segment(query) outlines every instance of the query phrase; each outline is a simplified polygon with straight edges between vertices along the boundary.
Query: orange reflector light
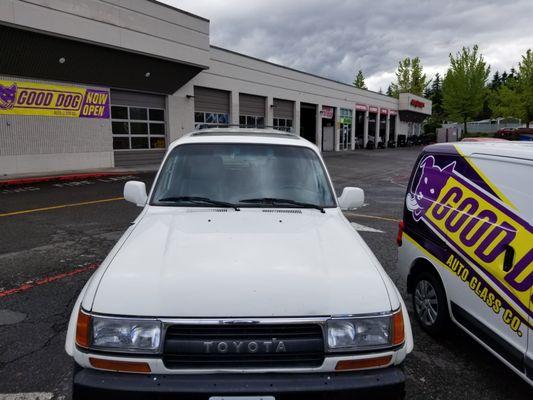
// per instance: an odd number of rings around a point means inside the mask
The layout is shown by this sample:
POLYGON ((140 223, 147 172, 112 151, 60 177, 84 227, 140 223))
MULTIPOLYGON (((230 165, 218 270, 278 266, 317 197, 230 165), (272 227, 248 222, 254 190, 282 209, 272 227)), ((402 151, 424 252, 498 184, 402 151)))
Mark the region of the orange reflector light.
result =
POLYGON ((400 247, 402 246, 402 242, 404 227, 404 223, 402 219, 400 222, 399 220, 398 229, 397 237, 396 241, 399 248, 400 247))
POLYGON ((133 362, 121 361, 102 359, 90 357, 89 360, 91 365, 95 368, 121 372, 129 372, 146 373, 150 373, 151 371, 149 364, 145 362, 133 362))
POLYGON ((403 343, 405 338, 404 331, 404 323, 402 310, 400 307, 400 310, 394 314, 393 313, 392 320, 393 318, 392 325, 393 330, 392 335, 392 345, 399 345, 403 343))
POLYGON ((76 344, 81 347, 85 348, 89 348, 90 330, 90 323, 91 319, 90 315, 83 313, 81 309, 80 309, 77 320, 76 333, 76 344))
POLYGON ((392 359, 392 355, 387 355, 389 356, 385 356, 374 358, 363 359, 355 360, 342 360, 337 363, 335 369, 337 371, 355 370, 362 369, 378 367, 386 366, 390 363, 392 359))

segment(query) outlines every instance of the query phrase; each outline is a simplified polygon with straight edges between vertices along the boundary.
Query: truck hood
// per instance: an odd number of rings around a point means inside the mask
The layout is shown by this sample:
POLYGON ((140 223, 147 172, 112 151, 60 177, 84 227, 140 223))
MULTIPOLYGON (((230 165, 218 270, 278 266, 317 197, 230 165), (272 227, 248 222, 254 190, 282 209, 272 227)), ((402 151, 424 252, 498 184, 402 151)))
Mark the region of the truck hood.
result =
POLYGON ((160 317, 249 317, 320 316, 360 314, 391 310, 389 295, 377 261, 361 238, 343 217, 339 210, 331 209, 324 214, 317 210, 242 209, 238 211, 221 209, 149 207, 115 256, 105 268, 92 305, 92 311, 107 314, 160 317))

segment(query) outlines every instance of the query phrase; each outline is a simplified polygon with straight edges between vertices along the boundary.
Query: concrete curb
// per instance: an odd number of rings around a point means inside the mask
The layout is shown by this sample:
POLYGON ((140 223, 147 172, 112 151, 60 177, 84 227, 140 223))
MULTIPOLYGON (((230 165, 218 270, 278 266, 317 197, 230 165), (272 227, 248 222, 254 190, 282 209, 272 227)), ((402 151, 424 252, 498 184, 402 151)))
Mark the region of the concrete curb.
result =
POLYGON ((49 176, 31 177, 12 179, 4 180, 0 180, 0 187, 7 186, 17 186, 37 183, 50 182, 61 182, 76 181, 88 179, 95 179, 104 177, 115 176, 119 176, 131 174, 131 172, 96 172, 94 173, 79 173, 75 174, 55 175, 49 176))

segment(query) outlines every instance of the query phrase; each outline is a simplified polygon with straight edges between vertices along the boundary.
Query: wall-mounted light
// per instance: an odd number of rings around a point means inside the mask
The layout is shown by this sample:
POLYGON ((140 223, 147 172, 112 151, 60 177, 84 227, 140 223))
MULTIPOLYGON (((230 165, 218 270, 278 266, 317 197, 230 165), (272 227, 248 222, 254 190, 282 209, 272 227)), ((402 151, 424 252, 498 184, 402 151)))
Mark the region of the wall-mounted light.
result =
POLYGON ((274 104, 270 104, 270 108, 275 108, 276 106, 274 104))
POLYGON ((62 58, 58 58, 60 59, 58 60, 60 64, 64 64, 66 62, 66 58, 64 57, 60 57, 62 58))
POLYGON ((186 97, 188 99, 194 98, 194 95, 187 94, 186 97))

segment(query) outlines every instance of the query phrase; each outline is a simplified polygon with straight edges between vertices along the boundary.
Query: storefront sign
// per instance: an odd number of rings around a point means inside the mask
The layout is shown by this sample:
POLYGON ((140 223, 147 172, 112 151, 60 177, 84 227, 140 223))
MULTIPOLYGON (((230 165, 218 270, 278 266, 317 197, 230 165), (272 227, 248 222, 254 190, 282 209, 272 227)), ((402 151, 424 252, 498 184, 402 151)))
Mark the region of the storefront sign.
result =
POLYGON ((395 110, 389 110, 389 115, 397 115, 397 111, 395 110))
POLYGON ((410 104, 414 107, 419 108, 423 108, 425 107, 425 103, 421 101, 415 99, 411 99, 410 104))
POLYGON ((389 110, 384 108, 381 108, 380 110, 380 114, 385 115, 387 115, 389 110))
POLYGON ((369 112, 377 113, 378 111, 378 107, 376 107, 370 106, 369 108, 369 112))
POLYGON ((17 115, 38 115, 60 117, 89 118, 109 118, 109 91, 89 88, 71 86, 53 85, 21 81, 10 81, 0 80, 0 114, 17 115))
POLYGON ((334 108, 329 106, 322 106, 322 108, 321 112, 322 118, 328 119, 332 119, 334 115, 334 108))
POLYGON ((349 125, 352 123, 352 118, 350 117, 341 117, 340 119, 340 123, 342 124, 349 125))
POLYGON ((358 111, 366 111, 368 110, 368 106, 360 104, 356 104, 355 109, 358 111))

